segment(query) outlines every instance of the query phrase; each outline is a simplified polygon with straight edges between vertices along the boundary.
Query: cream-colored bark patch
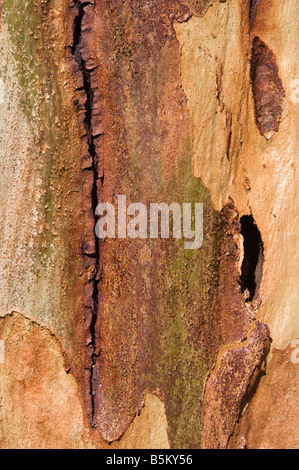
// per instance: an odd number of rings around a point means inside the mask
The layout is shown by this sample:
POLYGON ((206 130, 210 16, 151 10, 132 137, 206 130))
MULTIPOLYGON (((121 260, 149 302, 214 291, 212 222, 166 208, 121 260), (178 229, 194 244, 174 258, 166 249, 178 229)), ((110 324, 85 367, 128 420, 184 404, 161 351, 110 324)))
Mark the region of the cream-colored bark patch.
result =
POLYGON ((244 77, 248 72, 247 58, 243 50, 243 39, 246 22, 242 23, 242 7, 240 1, 234 1, 213 5, 202 18, 193 17, 186 23, 176 24, 176 33, 181 45, 181 69, 182 83, 186 94, 191 117, 193 140, 193 170, 195 176, 200 177, 211 193, 212 201, 217 209, 221 209, 227 201, 228 189, 233 178, 232 168, 239 149, 243 102, 245 97, 244 84, 244 77))
POLYGON ((292 362, 293 347, 288 347, 283 350, 273 350, 273 356, 271 361, 267 368, 267 374, 261 378, 257 391, 245 410, 243 415, 236 430, 236 435, 234 440, 237 442, 242 440, 248 449, 299 449, 298 419, 299 420, 298 398, 299 386, 299 372, 298 365, 292 362))
POLYGON ((89 428, 85 421, 78 387, 72 374, 65 371, 62 352, 59 344, 55 337, 45 328, 17 313, 13 313, 0 319, 0 338, 5 346, 5 362, 0 365, 0 449, 23 448, 37 449, 44 448, 87 448, 92 447, 89 437, 89 428))
POLYGON ((168 437, 168 430, 164 404, 156 395, 148 394, 145 399, 144 407, 142 408, 139 416, 136 416, 132 423, 119 441, 111 445, 112 448, 127 449, 170 449, 170 443, 168 437))
POLYGON ((51 448, 56 449, 96 448, 131 449, 165 449, 170 448, 164 404, 156 395, 147 394, 143 407, 120 440, 109 445, 94 436, 94 443, 90 434, 90 428, 84 413, 79 388, 72 374, 66 372, 63 354, 59 343, 53 334, 46 328, 18 313, 15 312, 0 318, 0 339, 3 351, 3 361, 0 361, 0 449, 20 448, 29 449, 51 448))

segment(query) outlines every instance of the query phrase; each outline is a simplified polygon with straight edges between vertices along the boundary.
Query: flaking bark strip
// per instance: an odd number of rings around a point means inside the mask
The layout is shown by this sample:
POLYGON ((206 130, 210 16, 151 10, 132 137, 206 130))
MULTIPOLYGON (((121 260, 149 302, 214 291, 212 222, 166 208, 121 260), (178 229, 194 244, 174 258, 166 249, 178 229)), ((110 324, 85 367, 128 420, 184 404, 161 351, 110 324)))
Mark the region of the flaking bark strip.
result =
POLYGON ((82 252, 85 271, 84 311, 85 323, 87 327, 86 338, 87 360, 86 367, 87 371, 86 386, 88 390, 90 401, 87 405, 87 411, 90 417, 91 426, 95 426, 95 371, 96 359, 99 355, 96 338, 96 326, 98 315, 98 300, 99 268, 99 243, 95 234, 95 210, 99 202, 98 191, 103 182, 103 173, 99 174, 99 158, 97 150, 98 144, 94 141, 102 135, 98 130, 97 115, 94 104, 96 99, 96 82, 94 73, 97 68, 86 46, 88 42, 85 36, 90 32, 90 28, 83 27, 83 23, 86 18, 87 8, 93 8, 94 2, 83 2, 76 0, 73 6, 76 10, 73 26, 73 42, 71 50, 73 56, 77 87, 76 92, 79 97, 74 100, 74 104, 77 108, 84 132, 82 136, 82 163, 81 167, 85 175, 83 185, 83 211, 85 218, 85 232, 82 244, 82 252))
POLYGON ((276 59, 273 53, 263 41, 259 37, 255 37, 253 41, 251 63, 251 78, 253 94, 256 124, 261 134, 268 140, 270 139, 275 132, 278 132, 282 114, 283 100, 285 93, 282 83, 278 73, 278 68, 276 59))
POLYGON ((204 416, 204 448, 226 448, 235 428, 237 422, 248 399, 252 385, 256 382, 270 349, 270 332, 268 326, 261 323, 254 323, 248 340, 243 343, 224 347, 224 351, 220 350, 217 362, 206 383, 204 406, 205 413, 204 416))

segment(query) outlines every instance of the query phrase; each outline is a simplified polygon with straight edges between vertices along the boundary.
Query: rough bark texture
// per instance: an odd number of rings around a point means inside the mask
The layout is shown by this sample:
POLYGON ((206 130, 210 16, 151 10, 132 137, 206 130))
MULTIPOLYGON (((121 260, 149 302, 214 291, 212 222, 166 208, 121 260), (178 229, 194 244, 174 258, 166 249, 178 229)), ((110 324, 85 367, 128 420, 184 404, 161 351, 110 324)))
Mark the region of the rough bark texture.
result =
POLYGON ((292 362, 290 342, 299 337, 298 295, 298 190, 297 157, 299 105, 292 100, 293 81, 299 79, 297 42, 299 9, 297 0, 213 0, 92 0, 2 0, 0 42, 0 339, 5 343, 5 363, 0 365, 0 448, 211 448, 298 447, 298 418, 295 409, 299 365, 292 362), (118 195, 126 195, 128 202, 204 203, 204 242, 201 250, 184 250, 183 240, 111 239, 99 242, 95 235, 95 208, 100 201, 116 204, 118 195))

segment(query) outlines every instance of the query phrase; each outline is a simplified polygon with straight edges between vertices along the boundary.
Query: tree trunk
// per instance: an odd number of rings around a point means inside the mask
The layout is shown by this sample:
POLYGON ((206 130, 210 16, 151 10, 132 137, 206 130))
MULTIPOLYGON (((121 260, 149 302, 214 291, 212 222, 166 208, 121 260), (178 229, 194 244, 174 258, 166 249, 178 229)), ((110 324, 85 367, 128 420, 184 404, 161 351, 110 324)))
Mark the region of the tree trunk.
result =
POLYGON ((298 40, 298 2, 294 0, 92 0, 3 0, 0 39, 0 208, 1 212, 0 303, 0 448, 298 448, 298 360, 299 330, 297 281, 299 273, 297 152, 299 99, 298 40), (203 204, 203 244, 198 249, 186 249, 186 239, 170 237, 126 237, 116 223, 116 238, 98 238, 95 231, 101 202, 115 206, 118 223, 121 215, 121 195, 127 204, 143 203, 149 212, 150 203, 203 204))

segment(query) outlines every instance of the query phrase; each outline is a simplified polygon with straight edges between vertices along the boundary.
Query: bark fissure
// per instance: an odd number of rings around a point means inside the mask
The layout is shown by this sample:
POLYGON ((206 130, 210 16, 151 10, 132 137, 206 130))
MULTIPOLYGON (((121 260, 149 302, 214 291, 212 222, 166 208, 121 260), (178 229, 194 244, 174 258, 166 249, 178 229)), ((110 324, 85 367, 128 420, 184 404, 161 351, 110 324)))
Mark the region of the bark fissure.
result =
POLYGON ((231 109, 226 106, 223 99, 223 91, 222 82, 223 70, 222 65, 216 73, 216 95, 219 106, 220 112, 225 115, 226 135, 225 155, 226 155, 228 162, 230 159, 230 150, 232 138, 232 113, 231 109))
MULTIPOLYGON (((92 114, 94 99, 94 91, 91 84, 91 74, 96 68, 89 69, 83 57, 81 49, 82 44, 82 23, 86 12, 85 7, 94 3, 89 2, 81 2, 76 0, 74 5, 78 12, 74 20, 73 29, 73 36, 72 53, 82 75, 83 86, 76 91, 85 91, 84 118, 84 124, 88 146, 88 152, 91 159, 91 168, 85 168, 85 170, 91 170, 93 174, 93 182, 91 190, 91 199, 90 203, 94 220, 94 226, 96 222, 95 210, 99 203, 97 189, 97 181, 103 178, 99 178, 97 162, 97 154, 94 140, 100 136, 92 134, 92 114)), ((93 230, 94 244, 94 253, 88 253, 83 251, 83 257, 92 258, 95 260, 95 267, 90 281, 92 284, 92 295, 91 308, 92 314, 89 328, 90 334, 90 341, 86 346, 91 348, 91 361, 90 368, 89 391, 91 399, 91 426, 95 427, 95 396, 94 392, 95 370, 96 358, 100 355, 97 353, 96 340, 96 327, 98 312, 98 293, 99 253, 99 243, 93 230)))
POLYGON ((258 2, 258 0, 250 0, 249 13, 249 21, 251 26, 253 22, 255 17, 255 9, 256 5, 258 2))

